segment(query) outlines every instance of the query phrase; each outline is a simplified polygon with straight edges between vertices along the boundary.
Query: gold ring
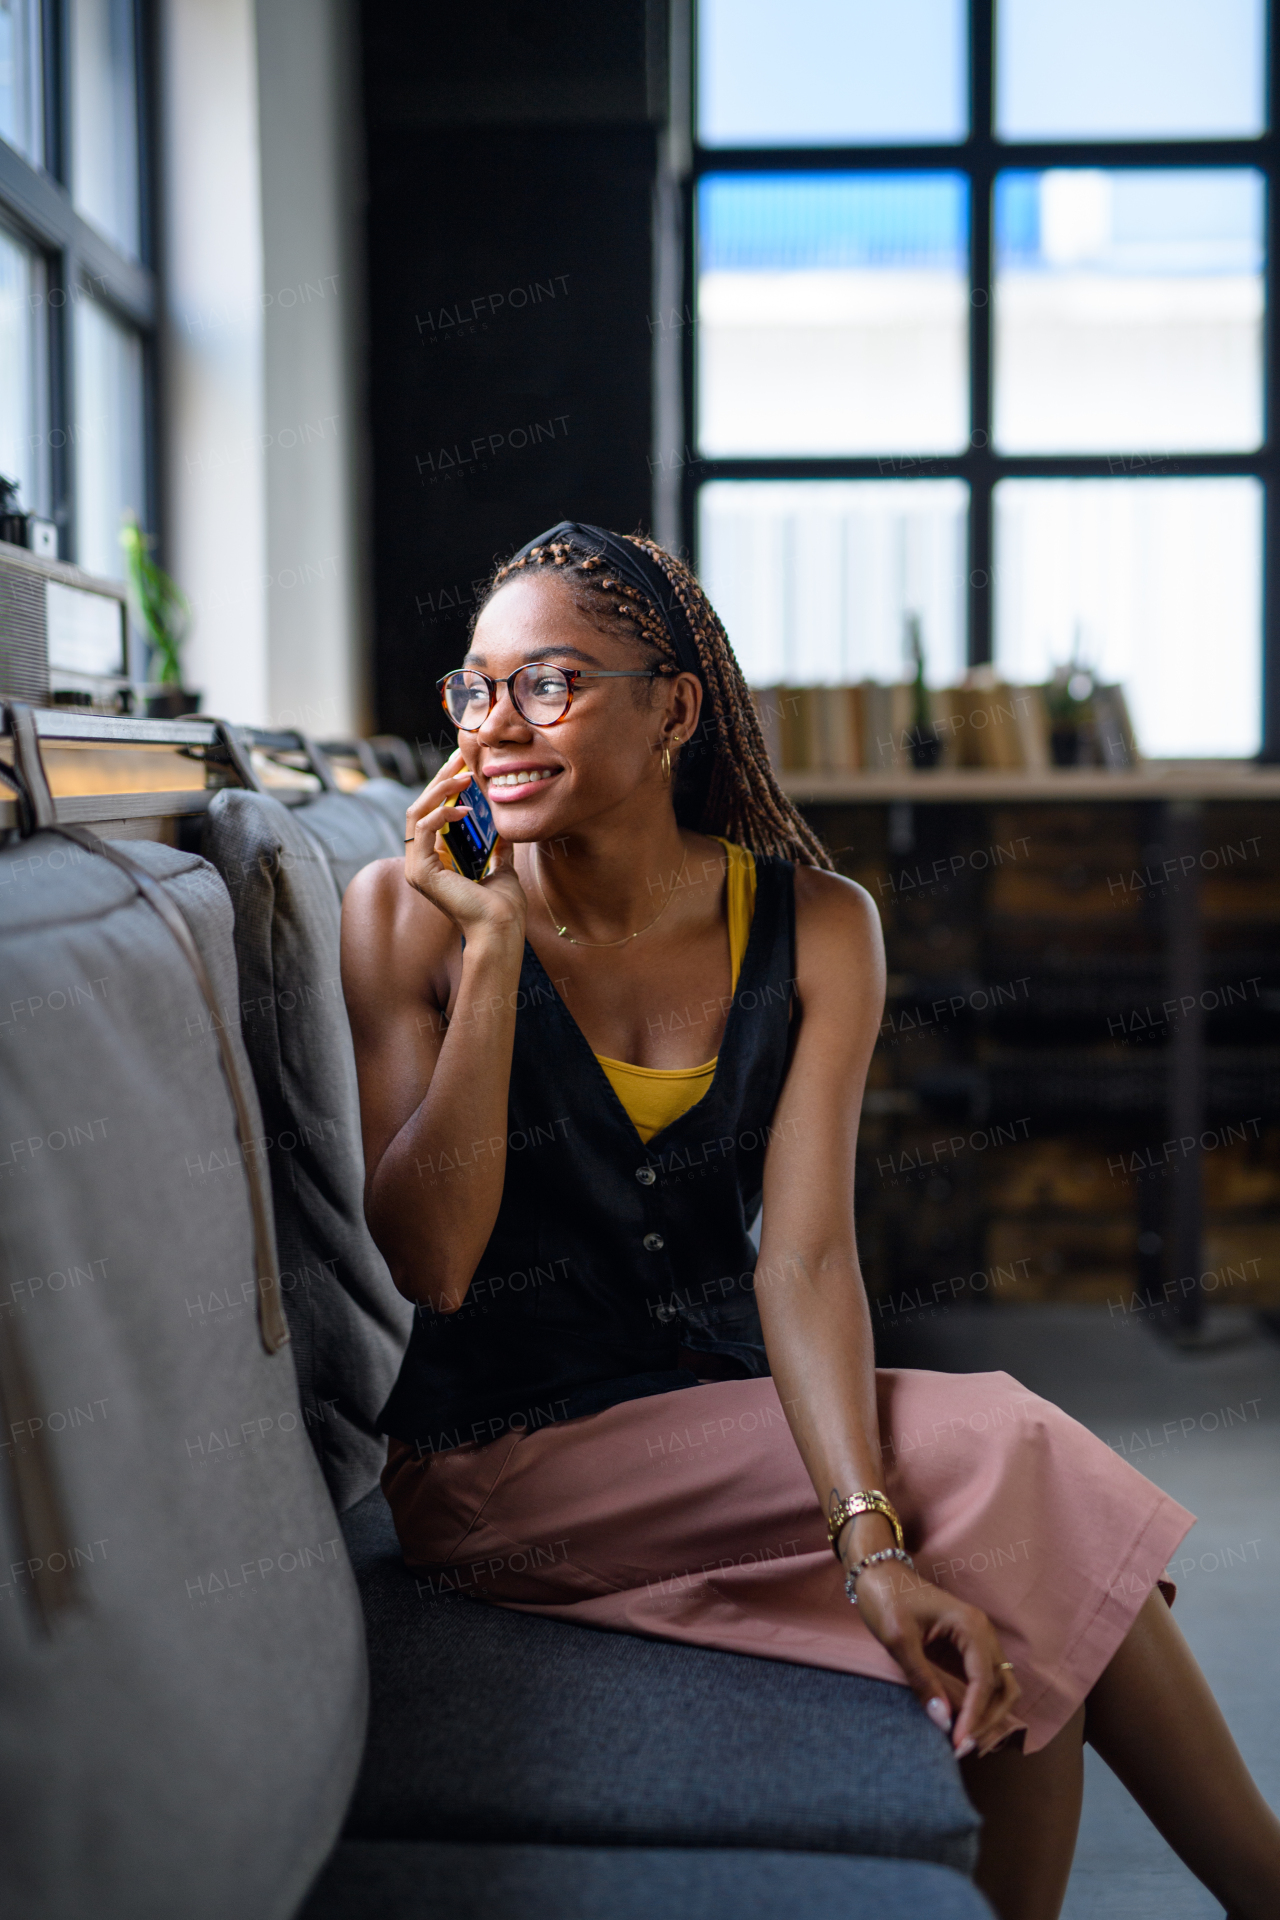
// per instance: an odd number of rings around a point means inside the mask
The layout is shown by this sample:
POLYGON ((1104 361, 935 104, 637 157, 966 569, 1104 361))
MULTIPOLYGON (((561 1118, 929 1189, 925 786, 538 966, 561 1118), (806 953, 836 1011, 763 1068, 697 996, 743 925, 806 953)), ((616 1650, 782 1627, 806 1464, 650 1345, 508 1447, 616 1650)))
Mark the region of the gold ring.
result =
POLYGON ((1014 1669, 1012 1662, 1006 1660, 996 1664, 995 1671, 1007 1670, 1013 1673, 1014 1669))

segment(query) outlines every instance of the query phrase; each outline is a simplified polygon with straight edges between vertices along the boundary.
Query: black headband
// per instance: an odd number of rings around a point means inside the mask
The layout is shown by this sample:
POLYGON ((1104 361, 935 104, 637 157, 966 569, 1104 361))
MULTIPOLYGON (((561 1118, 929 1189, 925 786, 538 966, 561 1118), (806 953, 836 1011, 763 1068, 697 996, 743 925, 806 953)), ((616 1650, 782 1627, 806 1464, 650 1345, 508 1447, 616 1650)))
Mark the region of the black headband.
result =
POLYGON ((696 730, 680 751, 680 778, 675 796, 676 816, 682 826, 701 829, 714 763, 716 728, 712 722, 713 694, 702 671, 688 615, 664 572, 642 547, 604 529, 582 523, 562 521, 522 547, 512 562, 527 558, 532 551, 566 538, 602 556, 619 576, 655 606, 671 640, 679 669, 696 675, 704 691, 703 707, 696 730))
POLYGON ((580 523, 562 521, 523 546, 510 564, 525 558, 536 548, 543 548, 568 536, 604 557, 615 572, 656 606, 672 643, 680 669, 694 674, 706 687, 687 613, 662 569, 643 548, 602 528, 580 523))

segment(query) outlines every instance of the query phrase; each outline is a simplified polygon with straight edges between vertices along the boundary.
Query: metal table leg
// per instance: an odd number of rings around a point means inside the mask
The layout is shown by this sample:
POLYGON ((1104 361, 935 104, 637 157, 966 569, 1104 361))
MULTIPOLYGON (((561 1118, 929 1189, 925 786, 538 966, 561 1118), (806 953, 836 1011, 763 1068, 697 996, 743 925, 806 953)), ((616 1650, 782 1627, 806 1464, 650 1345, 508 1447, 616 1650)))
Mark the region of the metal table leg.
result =
POLYGON ((1172 1184, 1168 1215, 1169 1277, 1179 1282, 1176 1311, 1179 1330, 1192 1335, 1202 1326, 1205 1302, 1201 1285, 1203 1209, 1200 1140, 1204 1124, 1205 1088, 1204 1016, 1200 1002, 1203 986, 1203 944, 1199 899, 1200 856, 1203 834, 1203 808, 1197 801, 1175 800, 1165 804, 1166 843, 1177 868, 1170 881, 1167 924, 1170 997, 1176 1004, 1169 1047, 1167 1092, 1169 1136, 1177 1143, 1170 1165, 1172 1184))

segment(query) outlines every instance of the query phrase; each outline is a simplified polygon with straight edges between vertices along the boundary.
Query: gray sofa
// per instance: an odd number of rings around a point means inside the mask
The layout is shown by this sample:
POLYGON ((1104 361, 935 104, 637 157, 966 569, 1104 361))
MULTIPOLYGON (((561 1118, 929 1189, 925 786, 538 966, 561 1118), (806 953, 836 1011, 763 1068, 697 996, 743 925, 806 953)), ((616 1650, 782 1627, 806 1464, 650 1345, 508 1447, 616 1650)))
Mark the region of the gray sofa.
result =
POLYGON ((366 1722, 367 1672, 359 1597, 332 1504, 307 1434, 291 1353, 275 1308, 269 1186, 252 1189, 270 1152, 237 1029, 219 1014, 237 996, 230 901, 214 870, 193 855, 139 840, 125 847, 163 911, 106 857, 47 830, 0 849, 0 969, 8 1018, 0 1054, 0 1800, 0 1908, 24 1920, 289 1919, 329 1851, 350 1796, 366 1722), (163 913, 175 914, 206 970, 209 1000, 163 913))
POLYGON ((419 1920, 649 1920, 780 1920, 821 1915, 828 1920, 989 1920, 990 1910, 967 1882, 947 1868, 892 1860, 755 1849, 604 1846, 572 1847, 419 1843, 352 1843, 341 1846, 306 1912, 306 1920, 419 1920))
POLYGON ((363 1601, 370 1662, 370 1724, 361 1770, 340 1843, 302 1912, 301 1920, 496 1920, 510 1913, 672 1920, 740 1912, 780 1917, 800 1911, 978 1920, 990 1911, 965 1877, 974 1860, 976 1821, 946 1744, 904 1687, 814 1669, 576 1627, 432 1593, 403 1565, 383 1496, 376 1491, 343 1516, 343 1529, 363 1601))
MULTIPOLYGON (((10 1172, 0 1386, 9 1431, 0 1530, 19 1590, 0 1612, 0 1678, 8 1705, 0 1777, 10 1809, 0 1864, 27 1920, 161 1920, 235 1910, 240 1920, 506 1920, 507 1915, 663 1920, 821 1912, 975 1920, 990 1912, 969 1883, 978 1826, 948 1749, 904 1687, 575 1627, 427 1592, 401 1562, 385 1502, 370 1481, 369 1411, 405 1331, 359 1219, 359 1154, 282 1155, 281 1121, 321 1113, 328 1142, 358 1140, 358 1117, 329 993, 295 1008, 297 1026, 222 1020, 217 1010, 327 974, 343 879, 386 849, 390 815, 327 793, 313 834, 334 867, 334 884, 259 891, 233 934, 231 898, 215 866, 187 852, 130 842, 143 883, 50 832, 51 807, 36 807, 23 840, 0 849, 0 884, 10 905, 0 953, 31 1012, 0 1055, 0 1102, 13 1139, 57 1140, 10 1172), (263 1344, 266 1250, 250 1205, 274 1209, 284 1245, 316 1248, 337 1232, 329 1284, 313 1288, 291 1345, 263 1344), (145 886, 177 908, 213 981, 207 1001, 145 886), (233 1110, 227 1075, 248 1064, 258 1085, 247 1122, 233 1110), (51 1428, 48 1412, 98 1401, 105 1419, 51 1428), (103 1552, 63 1577, 68 1546, 103 1552), (307 1421, 307 1407, 332 1400, 342 1421, 307 1421)), ((210 845, 226 869, 257 831, 288 839, 267 803, 242 795, 210 845)))

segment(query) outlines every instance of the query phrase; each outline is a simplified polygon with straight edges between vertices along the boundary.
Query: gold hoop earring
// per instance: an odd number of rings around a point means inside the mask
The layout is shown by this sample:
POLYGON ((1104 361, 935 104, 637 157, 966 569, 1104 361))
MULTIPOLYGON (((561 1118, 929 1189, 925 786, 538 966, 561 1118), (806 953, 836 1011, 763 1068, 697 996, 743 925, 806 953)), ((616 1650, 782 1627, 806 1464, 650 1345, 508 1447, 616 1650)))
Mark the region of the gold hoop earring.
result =
POLYGON ((677 731, 671 735, 669 742, 664 742, 662 750, 661 763, 662 776, 664 783, 670 784, 672 776, 672 762, 670 750, 670 744, 679 744, 681 736, 677 731))

